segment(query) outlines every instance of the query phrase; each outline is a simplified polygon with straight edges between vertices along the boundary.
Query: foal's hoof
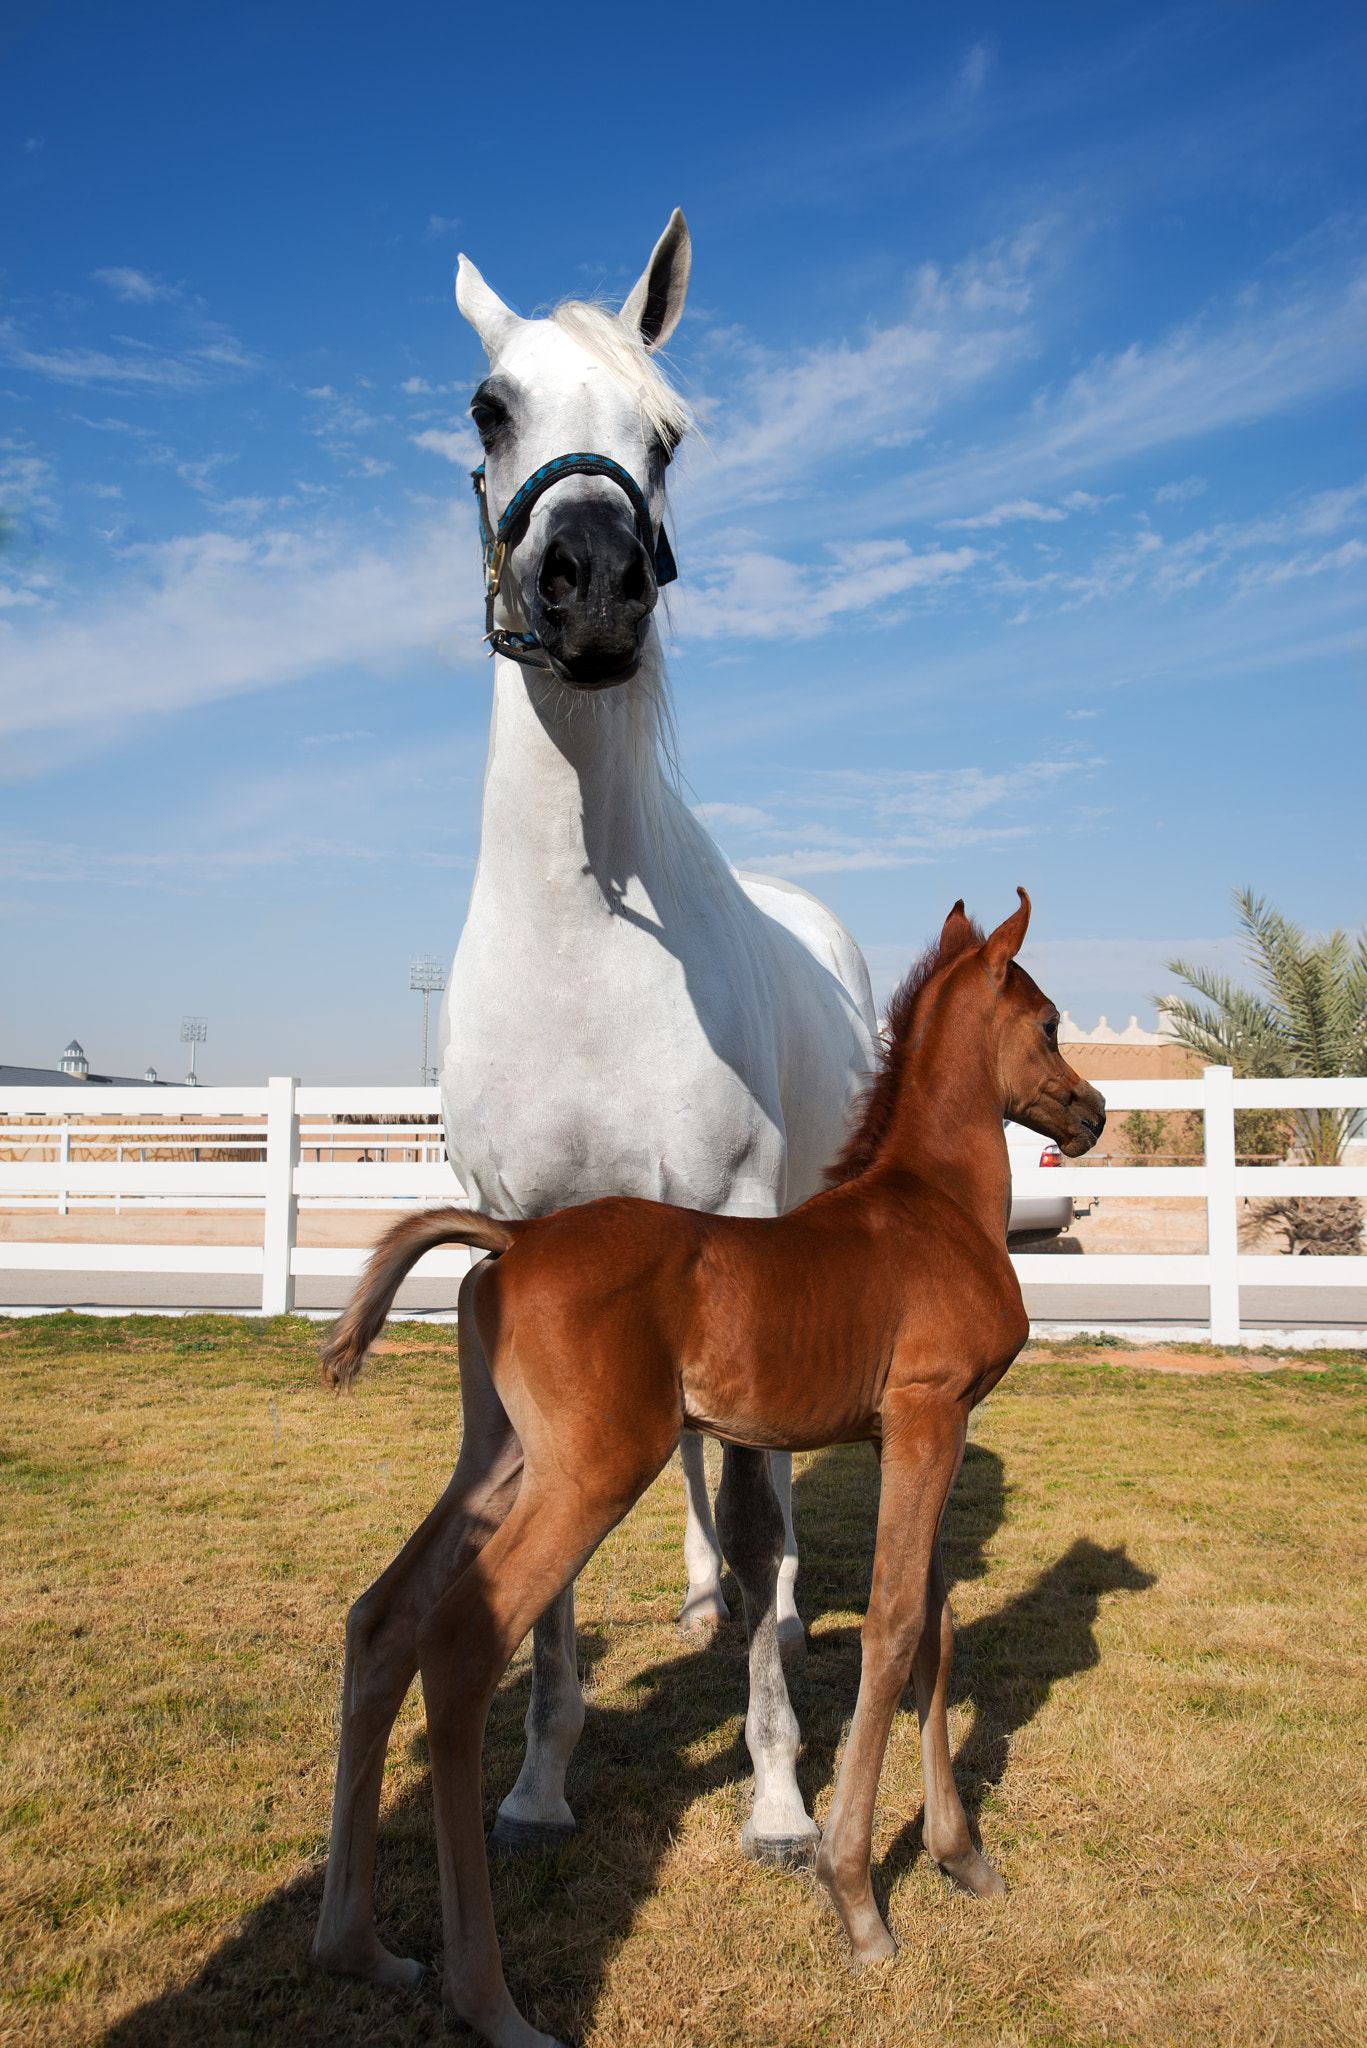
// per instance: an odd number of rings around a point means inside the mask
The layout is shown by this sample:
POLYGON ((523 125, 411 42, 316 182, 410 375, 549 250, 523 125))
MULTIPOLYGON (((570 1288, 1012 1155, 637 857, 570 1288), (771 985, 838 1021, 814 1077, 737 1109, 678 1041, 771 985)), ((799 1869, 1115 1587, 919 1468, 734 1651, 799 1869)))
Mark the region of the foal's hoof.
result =
POLYGON ((500 1812, 487 1842, 490 1855, 501 1857, 510 1855, 536 1853, 563 1848, 576 1833, 575 1823, 545 1823, 527 1822, 507 1817, 500 1812))
POLYGON ((743 1853, 750 1859, 767 1866, 790 1872, 808 1867, 813 1863, 820 1840, 819 1836, 799 1836, 767 1837, 751 1835, 742 1837, 743 1853))
POLYGON ((1008 1889, 1005 1881, 992 1865, 973 1848, 961 1855, 939 1862, 937 1866, 946 1882, 979 1898, 1005 1897, 1008 1889))

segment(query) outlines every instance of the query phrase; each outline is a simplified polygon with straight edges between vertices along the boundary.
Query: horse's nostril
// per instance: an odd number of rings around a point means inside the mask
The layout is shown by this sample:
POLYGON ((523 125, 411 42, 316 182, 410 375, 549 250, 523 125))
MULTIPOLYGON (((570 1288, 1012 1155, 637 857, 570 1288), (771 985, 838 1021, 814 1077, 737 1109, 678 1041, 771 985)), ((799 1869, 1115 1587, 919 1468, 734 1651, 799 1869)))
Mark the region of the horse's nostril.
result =
POLYGON ((548 608, 562 607, 573 599, 579 587, 579 564, 560 540, 552 540, 545 553, 538 578, 538 587, 543 601, 548 608))
POLYGON ((645 596, 645 565, 643 553, 638 549, 626 567, 622 579, 622 598, 629 603, 640 603, 645 596))

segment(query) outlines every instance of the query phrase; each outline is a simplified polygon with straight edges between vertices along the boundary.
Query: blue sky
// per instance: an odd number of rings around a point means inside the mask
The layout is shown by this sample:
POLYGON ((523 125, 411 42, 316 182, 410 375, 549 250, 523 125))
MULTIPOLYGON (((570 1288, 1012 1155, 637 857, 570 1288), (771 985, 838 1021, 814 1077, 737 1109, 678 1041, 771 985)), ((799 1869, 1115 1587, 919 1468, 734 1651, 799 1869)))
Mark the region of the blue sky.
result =
POLYGON ((411 1079, 421 1004, 406 988, 410 951, 453 952, 472 874, 489 709, 464 408, 484 360, 451 295, 458 248, 524 313, 567 294, 625 294, 676 203, 694 235, 693 291, 670 361, 707 427, 672 472, 677 557, 668 633, 688 784, 734 861, 800 879, 844 915, 884 990, 958 895, 994 922, 1023 880, 1037 900, 1030 964, 1075 1017, 1147 1020, 1169 951, 1236 963, 1228 888, 1248 881, 1312 928, 1367 921, 1362 831, 1367 704, 1367 214, 1361 9, 1302 5, 758 8, 324 6, 15 0, 0 32, 0 476, 14 523, 0 561, 1 1061, 50 1065, 72 1032, 103 1070, 181 1072, 180 1014, 208 1015, 207 1078, 411 1079))

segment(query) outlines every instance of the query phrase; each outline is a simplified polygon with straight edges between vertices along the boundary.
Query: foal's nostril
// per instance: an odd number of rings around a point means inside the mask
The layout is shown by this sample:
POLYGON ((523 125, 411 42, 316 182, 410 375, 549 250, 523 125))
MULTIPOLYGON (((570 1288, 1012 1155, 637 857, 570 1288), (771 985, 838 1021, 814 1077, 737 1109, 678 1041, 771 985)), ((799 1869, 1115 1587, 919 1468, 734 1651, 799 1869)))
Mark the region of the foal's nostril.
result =
POLYGON ((579 563, 559 539, 551 541, 544 555, 538 579, 538 588, 544 604, 549 608, 562 608, 574 598, 579 586, 580 576, 579 563))

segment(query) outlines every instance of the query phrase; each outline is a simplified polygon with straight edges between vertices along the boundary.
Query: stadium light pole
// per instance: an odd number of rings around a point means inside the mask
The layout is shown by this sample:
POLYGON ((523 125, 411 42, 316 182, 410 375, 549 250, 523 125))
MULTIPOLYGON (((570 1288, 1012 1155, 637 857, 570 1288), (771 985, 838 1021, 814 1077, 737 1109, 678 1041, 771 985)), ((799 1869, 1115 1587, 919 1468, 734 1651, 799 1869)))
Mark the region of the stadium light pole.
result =
POLYGON ((437 1070, 428 1065, 429 1033, 429 1007, 431 993, 443 993, 445 986, 445 970, 437 957, 429 954, 421 954, 410 957, 410 990, 420 991, 423 997, 422 1051, 421 1082, 424 1087, 438 1080, 437 1070))
POLYGON ((186 1016, 182 1019, 180 1041, 191 1045, 191 1065, 186 1085, 195 1086, 199 1085, 196 1069, 196 1053, 198 1044, 207 1041, 207 1021, 204 1017, 186 1016))

